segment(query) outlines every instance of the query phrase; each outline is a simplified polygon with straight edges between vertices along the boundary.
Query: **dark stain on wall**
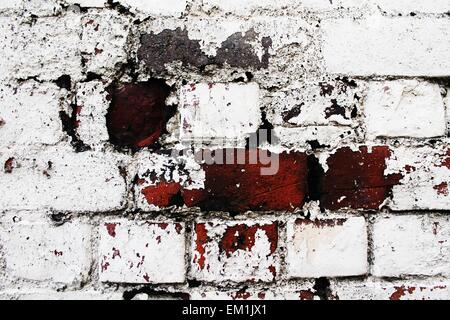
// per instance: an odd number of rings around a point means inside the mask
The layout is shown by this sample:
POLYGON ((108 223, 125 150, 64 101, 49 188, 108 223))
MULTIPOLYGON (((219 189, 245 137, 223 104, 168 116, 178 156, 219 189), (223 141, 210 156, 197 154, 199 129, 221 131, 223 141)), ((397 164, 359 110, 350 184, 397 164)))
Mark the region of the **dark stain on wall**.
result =
POLYGON ((144 62, 148 69, 157 73, 163 73, 166 69, 164 64, 172 62, 181 62, 183 67, 193 67, 202 70, 209 65, 222 65, 227 64, 231 67, 240 68, 252 68, 256 69, 267 68, 269 64, 269 49, 272 45, 272 41, 270 37, 262 37, 261 44, 265 52, 260 60, 251 43, 258 41, 258 34, 252 29, 243 34, 240 32, 233 34, 225 40, 217 51, 216 57, 207 55, 201 50, 200 41, 190 39, 187 30, 179 28, 172 30, 166 29, 159 33, 150 32, 141 36, 141 45, 138 51, 138 59, 144 62))

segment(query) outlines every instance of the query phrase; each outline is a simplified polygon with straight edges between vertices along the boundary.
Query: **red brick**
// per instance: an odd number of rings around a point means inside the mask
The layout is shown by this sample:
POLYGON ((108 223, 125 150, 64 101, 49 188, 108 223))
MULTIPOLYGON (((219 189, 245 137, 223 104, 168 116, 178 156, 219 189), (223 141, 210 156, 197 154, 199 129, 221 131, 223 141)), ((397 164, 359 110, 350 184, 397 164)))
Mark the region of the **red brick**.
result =
POLYGON ((112 90, 111 97, 111 105, 107 117, 107 124, 110 140, 114 144, 119 146, 138 147, 136 148, 149 146, 157 141, 165 129, 167 118, 168 109, 165 102, 170 92, 170 88, 162 81, 153 80, 145 83, 126 84, 112 90))
POLYGON ((178 195, 180 195, 181 190, 181 186, 179 183, 171 182, 161 182, 154 186, 149 186, 145 188, 141 192, 145 197, 148 203, 160 207, 167 207, 176 204, 178 195))
POLYGON ((243 221, 239 222, 209 221, 210 222, 197 223, 194 228, 195 232, 192 245, 193 253, 191 260, 191 276, 196 279, 211 282, 228 280, 237 282, 246 281, 273 281, 279 272, 278 237, 278 223, 274 221, 243 221))
MULTIPOLYGON (((200 190, 184 190, 183 198, 187 206, 197 206, 204 210, 213 210, 237 212, 244 212, 248 210, 286 210, 290 211, 303 205, 307 191, 307 166, 306 155, 302 153, 279 153, 279 171, 273 175, 261 175, 261 168, 267 166, 260 164, 236 164, 206 164, 202 166, 205 172, 205 188, 200 190)), ((246 151, 247 159, 250 151, 246 151)))
POLYGON ((390 194, 394 185, 397 185, 402 177, 400 174, 394 174, 384 175, 384 171, 386 167, 386 159, 390 158, 391 152, 388 146, 374 146, 370 152, 367 147, 360 147, 358 151, 353 151, 348 147, 339 149, 327 159, 327 164, 329 168, 320 180, 320 201, 322 206, 327 209, 334 210, 342 208, 367 209, 378 209, 380 206, 390 194))

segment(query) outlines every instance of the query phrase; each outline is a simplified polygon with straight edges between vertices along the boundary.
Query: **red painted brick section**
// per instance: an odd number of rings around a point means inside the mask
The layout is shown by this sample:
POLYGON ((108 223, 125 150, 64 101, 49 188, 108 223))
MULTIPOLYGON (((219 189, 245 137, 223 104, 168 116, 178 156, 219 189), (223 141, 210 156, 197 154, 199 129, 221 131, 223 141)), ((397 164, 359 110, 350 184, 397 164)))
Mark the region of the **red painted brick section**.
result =
POLYGON ((394 185, 398 184, 402 176, 398 174, 383 175, 386 167, 386 159, 390 157, 391 152, 388 146, 376 146, 369 152, 368 147, 360 147, 358 151, 353 151, 348 147, 339 149, 327 159, 327 164, 329 168, 320 181, 321 205, 327 209, 334 210, 342 208, 367 209, 378 209, 389 195, 394 185))
POLYGON ((170 91, 169 87, 161 81, 153 80, 145 83, 126 84, 112 90, 111 97, 111 106, 107 116, 107 126, 111 142, 116 145, 121 146, 136 147, 136 148, 149 146, 156 142, 164 131, 167 118, 167 107, 165 103, 170 91))
MULTIPOLYGON (((302 153, 283 153, 279 155, 279 171, 274 175, 261 175, 261 168, 266 167, 261 164, 212 164, 203 166, 206 176, 204 190, 184 190, 185 203, 189 206, 197 206, 204 210, 216 210, 238 212, 244 212, 248 210, 286 210, 290 211, 303 205, 307 191, 307 166, 306 155, 302 153)), ((246 151, 247 158, 250 151, 246 151)))
POLYGON ((274 224, 259 226, 261 225, 246 226, 248 225, 242 225, 228 226, 219 244, 220 251, 226 252, 227 256, 229 256, 234 252, 238 250, 251 250, 255 243, 255 235, 258 230, 264 230, 271 244, 270 247, 270 251, 272 254, 276 250, 278 242, 277 224, 275 222, 274 224))
POLYGON ((149 204, 152 204, 159 207, 167 207, 176 203, 177 197, 181 191, 181 184, 172 182, 171 183, 165 182, 161 182, 154 186, 149 186, 143 189, 142 192, 149 204))
POLYGON ((279 272, 279 258, 277 252, 279 239, 278 228, 278 223, 274 221, 261 222, 256 223, 250 222, 211 221, 195 224, 195 233, 193 239, 193 254, 191 262, 191 274, 195 279, 207 281, 273 281, 279 272), (241 272, 236 272, 237 268, 241 272))

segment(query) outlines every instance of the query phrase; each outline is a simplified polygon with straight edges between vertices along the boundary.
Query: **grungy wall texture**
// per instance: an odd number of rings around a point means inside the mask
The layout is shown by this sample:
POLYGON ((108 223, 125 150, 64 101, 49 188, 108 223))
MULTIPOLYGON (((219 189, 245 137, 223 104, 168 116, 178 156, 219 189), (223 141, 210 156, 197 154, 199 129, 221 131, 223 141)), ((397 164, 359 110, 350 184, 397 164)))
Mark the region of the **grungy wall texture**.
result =
POLYGON ((450 107, 450 1, 446 0, 106 0, 1 0, 0 13, 0 299, 415 299, 450 299, 450 159, 448 111, 450 107))

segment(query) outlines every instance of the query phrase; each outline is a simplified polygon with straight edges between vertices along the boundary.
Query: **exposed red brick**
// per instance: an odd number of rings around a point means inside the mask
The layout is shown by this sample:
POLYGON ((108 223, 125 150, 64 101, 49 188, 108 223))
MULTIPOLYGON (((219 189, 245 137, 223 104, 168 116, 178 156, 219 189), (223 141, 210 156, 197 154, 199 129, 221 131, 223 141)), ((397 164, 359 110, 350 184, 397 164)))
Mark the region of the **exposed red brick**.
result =
POLYGON ((447 155, 445 159, 443 160, 442 165, 443 166, 448 167, 446 168, 450 169, 450 149, 447 150, 447 155))
POLYGON ((117 224, 115 223, 105 223, 105 227, 107 228, 108 233, 111 237, 115 237, 116 235, 116 228, 117 224))
POLYGON ((394 185, 397 185, 402 178, 402 174, 392 174, 385 176, 384 171, 386 167, 386 159, 390 158, 391 152, 388 146, 384 146, 373 147, 370 153, 367 147, 360 147, 358 151, 353 151, 348 147, 339 149, 336 153, 330 156, 327 161, 329 169, 324 175, 320 182, 321 204, 324 208, 332 210, 343 208, 368 209, 378 209, 389 195, 394 185))
MULTIPOLYGON (((102 272, 107 271, 108 267, 110 266, 109 262, 107 262, 103 261, 101 264, 101 270, 102 272)), ((106 257, 103 258, 106 259, 106 257)))
POLYGON ((178 234, 180 234, 183 228, 183 227, 180 223, 176 223, 175 225, 175 229, 178 234))
POLYGON ((270 271, 275 279, 277 273, 276 270, 275 266, 272 265, 268 267, 269 273, 270 271))
POLYGON ((168 109, 165 102, 170 92, 170 88, 163 82, 158 80, 153 80, 145 83, 126 84, 112 90, 112 99, 110 108, 107 115, 107 124, 110 140, 114 144, 119 146, 138 147, 145 147, 154 144, 159 138, 165 129, 165 125, 167 120, 168 109))
POLYGON ((4 164, 4 172, 7 173, 12 173, 14 166, 14 160, 16 159, 12 158, 10 158, 6 160, 4 164))
POLYGON ((396 291, 390 296, 390 300, 400 300, 401 298, 402 297, 406 295, 406 293, 412 294, 416 289, 415 287, 408 287, 403 286, 399 287, 394 287, 396 291))
POLYGON ((254 245, 255 241, 255 235, 258 230, 264 231, 269 240, 270 244, 270 249, 271 253, 275 252, 278 244, 278 237, 277 222, 272 224, 262 225, 254 225, 250 226, 242 224, 227 227, 227 228, 219 244, 220 251, 225 252, 229 256, 233 253, 238 250, 246 250, 250 251, 254 245))
POLYGON ((449 195, 448 184, 447 182, 443 182, 433 187, 436 191, 438 195, 443 195, 447 196, 449 195))
POLYGON ((181 190, 181 186, 179 183, 169 182, 161 182, 153 186, 149 186, 141 190, 141 192, 145 197, 148 203, 160 207, 166 207, 175 204, 177 201, 177 197, 181 190))
MULTIPOLYGON (((291 211, 303 205, 307 191, 307 166, 306 155, 302 153, 283 153, 278 155, 279 159, 279 171, 274 175, 261 175, 261 168, 268 167, 260 163, 254 164, 235 164, 204 164, 203 168, 205 172, 205 188, 201 190, 185 190, 183 196, 184 201, 187 206, 197 206, 204 210, 214 210, 236 212, 244 212, 248 210, 284 210, 291 211)), ((250 158, 249 153, 254 151, 245 150, 246 159, 250 158)), ((232 151, 230 149, 226 149, 224 153, 232 151)))
POLYGON ((112 248, 113 252, 112 258, 113 260, 116 256, 117 257, 121 258, 121 255, 119 250, 115 248, 112 248))
POLYGON ((63 252, 61 251, 59 251, 55 249, 52 253, 56 256, 62 256, 63 254, 63 252))
POLYGON ((231 296, 233 300, 237 300, 239 299, 241 300, 245 300, 251 297, 251 294, 244 289, 243 289, 233 294, 231 294, 231 296))
POLYGON ((432 230, 434 235, 437 235, 439 227, 439 222, 434 222, 433 224, 433 228, 432 230))
POLYGON ((198 264, 201 270, 203 270, 205 266, 205 246, 209 239, 207 232, 206 227, 204 223, 200 223, 202 224, 196 224, 195 227, 196 241, 195 239, 196 245, 196 249, 197 253, 201 256, 199 258, 195 257, 193 262, 198 264))
POLYGON ((308 290, 300 290, 299 296, 300 300, 314 300, 314 298, 315 294, 312 291, 308 290))
POLYGON ((159 223, 158 225, 162 230, 166 230, 168 226, 168 223, 159 223))

